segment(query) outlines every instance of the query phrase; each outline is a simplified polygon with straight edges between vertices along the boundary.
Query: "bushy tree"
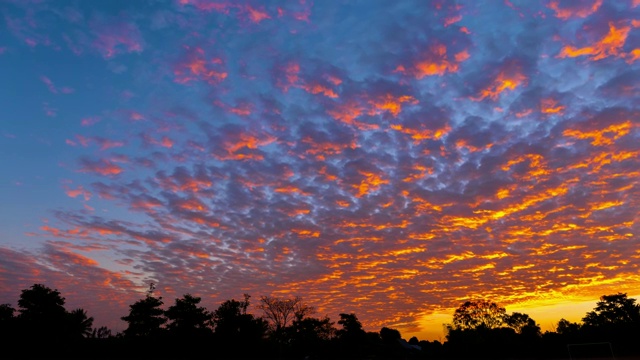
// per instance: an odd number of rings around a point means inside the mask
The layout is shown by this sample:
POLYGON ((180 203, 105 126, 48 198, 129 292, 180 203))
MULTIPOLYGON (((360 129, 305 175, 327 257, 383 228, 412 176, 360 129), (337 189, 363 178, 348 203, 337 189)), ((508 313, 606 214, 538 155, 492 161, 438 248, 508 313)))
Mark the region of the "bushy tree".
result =
POLYGON ((365 332, 361 323, 358 319, 355 313, 339 313, 340 319, 337 323, 343 326, 338 332, 339 337, 359 336, 365 333, 365 332))
POLYGON ((401 338, 401 334, 398 330, 389 328, 387 327, 382 327, 379 333, 381 339, 384 343, 391 344, 396 344, 401 338))
POLYGON ((129 306, 130 310, 129 315, 120 318, 128 323, 128 327, 124 331, 124 335, 128 337, 146 337, 155 336, 161 333, 162 327, 167 320, 161 307, 163 304, 162 298, 153 296, 154 284, 151 284, 148 292, 145 298, 137 301, 133 304, 129 306))
POLYGON ((514 313, 504 316, 504 324, 508 327, 514 330, 516 333, 534 336, 541 336, 541 330, 537 323, 526 314, 517 312, 514 313))
POLYGON ((55 338, 62 337, 66 334, 67 316, 67 312, 64 306, 65 300, 57 289, 52 289, 42 284, 34 284, 28 289, 22 290, 20 297, 18 301, 19 311, 18 319, 23 330, 31 336, 41 338, 55 338))
POLYGON ((503 323, 506 311, 505 308, 499 306, 496 303, 480 299, 482 300, 472 300, 464 302, 460 307, 455 310, 453 320, 453 328, 465 330, 466 329, 474 329, 481 328, 492 329, 500 327, 503 323))
POLYGON ((244 294, 244 300, 240 301, 233 299, 224 301, 217 309, 213 311, 214 335, 218 348, 224 352, 233 352, 237 358, 258 358, 264 355, 264 341, 268 326, 267 322, 261 318, 257 318, 252 314, 247 311, 250 304, 249 300, 251 296, 244 294))
POLYGON ((601 296, 594 310, 587 313, 582 320, 586 326, 599 326, 634 323, 640 323, 640 305, 636 304, 636 299, 630 298, 624 292, 611 295, 605 295, 601 296))
POLYGON ((266 330, 267 325, 264 319, 256 318, 251 314, 247 312, 250 302, 249 303, 250 296, 245 293, 243 301, 238 301, 234 299, 224 301, 213 313, 213 322, 216 337, 220 340, 228 342, 236 341, 236 339, 249 340, 254 342, 262 338, 266 330))
POLYGON ((295 319, 292 324, 287 330, 287 337, 290 341, 293 354, 301 358, 307 356, 311 356, 321 354, 327 354, 331 343, 335 336, 337 330, 333 327, 333 323, 326 315, 324 318, 306 317, 299 319, 295 319))
POLYGON ((175 300, 175 304, 169 307, 165 313, 165 315, 168 320, 167 328, 170 333, 179 337, 200 336, 204 336, 212 334, 211 330, 213 314, 203 307, 197 306, 201 301, 201 297, 195 297, 190 294, 185 294, 183 297, 175 300))
POLYGON ((578 323, 574 322, 570 322, 570 321, 563 318, 561 318, 558 323, 556 327, 556 331, 558 334, 565 335, 574 334, 578 332, 582 326, 578 323))

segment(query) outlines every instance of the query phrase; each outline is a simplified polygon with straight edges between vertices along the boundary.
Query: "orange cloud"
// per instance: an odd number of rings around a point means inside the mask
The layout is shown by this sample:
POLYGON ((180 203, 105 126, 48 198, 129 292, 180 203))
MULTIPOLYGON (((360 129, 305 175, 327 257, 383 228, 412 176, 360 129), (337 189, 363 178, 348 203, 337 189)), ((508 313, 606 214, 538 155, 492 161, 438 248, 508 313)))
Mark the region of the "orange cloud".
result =
MULTIPOLYGON (((337 98, 338 94, 328 86, 317 81, 306 81, 300 78, 299 74, 301 69, 298 63, 293 61, 288 63, 280 69, 282 77, 277 80, 277 85, 286 92, 288 91, 290 87, 295 87, 300 88, 309 93, 315 95, 320 94, 330 98, 337 98)), ((332 76, 327 75, 323 76, 323 79, 330 83, 337 86, 342 82, 339 78, 332 76)))
POLYGON ((276 140, 276 138, 270 135, 266 135, 259 137, 255 135, 247 133, 239 133, 241 134, 225 140, 222 145, 227 154, 222 156, 218 156, 219 159, 224 160, 247 160, 251 159, 256 160, 262 160, 264 156, 254 153, 247 153, 246 150, 255 150, 263 146, 270 144, 276 140))
POLYGON ((319 160, 325 160, 326 156, 337 155, 343 151, 348 148, 354 149, 357 145, 355 140, 352 140, 349 144, 339 143, 335 143, 328 141, 321 141, 315 140, 307 136, 300 141, 310 147, 304 152, 307 154, 313 155, 319 160))
POLYGON ((369 172, 365 172, 361 171, 360 174, 365 177, 358 185, 353 185, 354 188, 358 190, 356 197, 361 197, 371 192, 375 191, 379 189, 381 185, 389 183, 389 180, 383 179, 377 174, 369 172))
POLYGON ((363 114, 365 110, 361 105, 354 101, 350 101, 339 105, 338 105, 333 109, 327 110, 327 113, 335 119, 340 121, 346 124, 352 125, 362 130, 370 130, 377 129, 380 127, 376 124, 369 124, 357 121, 356 118, 363 114))
POLYGON ((629 120, 620 123, 611 125, 603 129, 588 131, 583 131, 575 129, 567 129, 563 131, 563 136, 572 137, 580 139, 592 139, 591 144, 595 146, 611 145, 619 138, 628 134, 634 126, 629 120))
POLYGON ((600 60, 611 56, 618 57, 627 55, 622 52, 622 47, 624 46, 628 34, 631 28, 629 26, 625 26, 618 28, 611 22, 609 25, 609 32, 600 40, 589 46, 578 48, 568 45, 563 47, 557 57, 560 58, 585 56, 589 56, 589 60, 594 61, 600 60))
POLYGON ((312 237, 317 238, 320 236, 320 232, 318 231, 309 230, 305 229, 292 229, 291 231, 296 234, 300 237, 305 238, 312 237))
POLYGON ((397 72, 409 74, 416 77, 417 79, 421 79, 427 76, 433 76, 435 75, 442 76, 448 73, 458 72, 459 68, 459 64, 469 58, 469 53, 465 50, 457 53, 453 56, 453 60, 449 59, 447 47, 442 44, 434 44, 424 54, 407 69, 406 67, 402 65, 398 66, 395 70, 397 72))
POLYGON ((391 94, 385 94, 369 101, 369 105, 371 105, 371 110, 369 111, 369 115, 376 115, 382 112, 386 111, 390 113, 396 118, 402 110, 402 103, 408 103, 415 106, 419 101, 412 97, 407 95, 395 97, 391 94))
POLYGON ((417 144, 424 140, 430 139, 434 139, 436 140, 441 138, 448 133, 452 128, 447 124, 440 128, 436 129, 425 129, 421 128, 419 129, 407 128, 400 124, 393 124, 389 127, 394 130, 410 135, 413 140, 415 144, 417 144))
POLYGON ((480 101, 489 98, 494 101, 497 100, 502 93, 507 90, 513 90, 522 85, 526 84, 527 78, 520 70, 517 66, 508 66, 508 67, 500 71, 490 85, 481 91, 479 96, 471 99, 475 101, 480 101))
POLYGON ((552 98, 546 98, 541 100, 540 107, 540 111, 545 114, 562 114, 565 108, 564 106, 560 105, 552 98))
POLYGON ((337 98, 338 96, 333 90, 321 84, 316 83, 312 83, 310 84, 303 84, 301 87, 306 91, 312 94, 321 94, 327 97, 332 98, 337 98))

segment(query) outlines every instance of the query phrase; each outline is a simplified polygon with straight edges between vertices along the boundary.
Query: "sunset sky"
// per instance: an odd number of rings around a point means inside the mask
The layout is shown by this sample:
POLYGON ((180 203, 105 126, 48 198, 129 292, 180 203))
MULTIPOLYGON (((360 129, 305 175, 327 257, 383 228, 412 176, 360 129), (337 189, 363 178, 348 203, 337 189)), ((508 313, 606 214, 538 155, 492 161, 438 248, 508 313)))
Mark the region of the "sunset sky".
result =
POLYGON ((578 322, 602 295, 623 292, 636 298, 640 291, 640 0, 538 1, 371 1, 76 0, 4 0, 0 2, 0 282, 0 302, 16 306, 21 291, 38 282, 62 292, 69 310, 82 306, 95 323, 122 332, 129 305, 142 297, 152 281, 168 307, 186 292, 203 298, 202 304, 212 311, 224 300, 250 294, 255 305, 261 295, 300 297, 336 322, 340 312, 354 312, 369 332, 385 326, 400 330, 404 338, 443 339, 442 324, 451 321, 454 309, 469 298, 486 298, 514 311, 526 312, 547 331, 561 318, 578 322))

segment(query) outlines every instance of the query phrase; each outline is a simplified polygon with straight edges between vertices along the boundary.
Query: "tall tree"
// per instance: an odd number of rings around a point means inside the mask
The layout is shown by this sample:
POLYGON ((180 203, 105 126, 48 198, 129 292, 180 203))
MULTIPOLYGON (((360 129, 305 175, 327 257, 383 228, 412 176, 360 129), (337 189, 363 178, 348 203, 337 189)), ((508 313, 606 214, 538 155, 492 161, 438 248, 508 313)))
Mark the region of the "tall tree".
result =
POLYGON ((500 327, 503 322, 506 311, 505 308, 499 306, 496 303, 480 299, 482 300, 467 301, 455 310, 453 320, 453 327, 457 329, 471 329, 484 328, 491 329, 500 327))
POLYGON ((339 313, 340 319, 337 323, 343 327, 337 331, 337 338, 341 353, 339 357, 348 358, 361 357, 370 347, 368 343, 367 334, 355 313, 339 313))
POLYGON ((619 293, 611 295, 602 295, 593 311, 588 312, 582 320, 586 326, 600 326, 612 324, 636 323, 640 323, 640 305, 636 304, 636 299, 628 298, 626 293, 619 293))
POLYGON ((165 313, 168 320, 167 328, 171 334, 183 337, 192 336, 204 336, 212 334, 211 326, 213 314, 203 307, 197 306, 201 301, 201 297, 195 297, 190 294, 185 294, 183 297, 175 300, 175 304, 169 307, 165 313))
POLYGON ((137 301, 133 304, 129 306, 130 310, 129 315, 120 318, 128 323, 128 327, 124 331, 124 336, 137 337, 146 337, 158 335, 162 330, 162 326, 167 320, 161 307, 163 304, 162 298, 153 296, 154 285, 152 282, 145 298, 137 301))

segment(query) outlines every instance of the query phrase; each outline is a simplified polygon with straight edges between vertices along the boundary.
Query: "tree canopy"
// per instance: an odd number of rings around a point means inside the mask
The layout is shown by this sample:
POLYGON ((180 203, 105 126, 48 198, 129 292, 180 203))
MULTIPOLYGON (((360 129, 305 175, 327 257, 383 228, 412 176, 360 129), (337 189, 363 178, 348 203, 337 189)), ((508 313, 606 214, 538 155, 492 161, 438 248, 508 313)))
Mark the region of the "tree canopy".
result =
POLYGON ((154 284, 151 284, 146 297, 129 306, 130 310, 128 315, 121 317, 121 319, 128 323, 128 327, 124 331, 124 336, 135 337, 141 337, 158 335, 162 330, 162 326, 166 323, 167 319, 164 311, 161 307, 163 304, 162 297, 153 297, 154 284))
POLYGON ((501 307, 495 303, 487 300, 479 299, 481 300, 472 300, 464 302, 460 307, 455 310, 453 318, 453 326, 457 329, 475 329, 480 327, 490 329, 496 328, 502 325, 506 311, 505 308, 501 307))
POLYGON ((640 323, 640 305, 636 304, 636 299, 628 298, 626 293, 616 293, 618 294, 606 295, 601 296, 594 310, 587 313, 585 317, 582 320, 586 326, 600 326, 612 324, 631 323, 640 323))

